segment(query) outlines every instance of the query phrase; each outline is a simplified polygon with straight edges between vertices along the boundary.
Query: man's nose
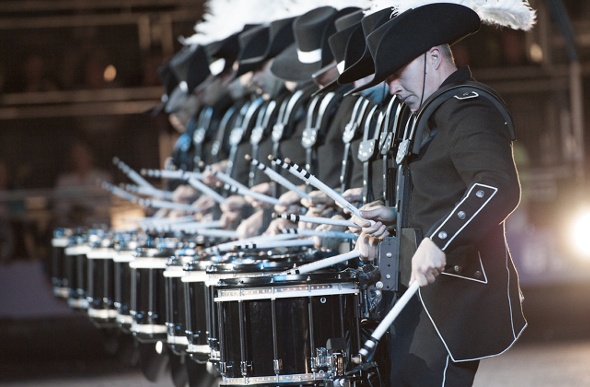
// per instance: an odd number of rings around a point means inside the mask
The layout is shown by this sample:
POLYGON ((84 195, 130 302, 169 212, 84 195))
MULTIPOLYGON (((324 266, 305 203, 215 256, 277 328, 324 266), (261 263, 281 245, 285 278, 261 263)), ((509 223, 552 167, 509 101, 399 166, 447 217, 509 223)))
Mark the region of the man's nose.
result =
POLYGON ((391 95, 399 94, 402 90, 401 86, 398 80, 396 79, 397 80, 390 81, 389 84, 389 91, 391 95))

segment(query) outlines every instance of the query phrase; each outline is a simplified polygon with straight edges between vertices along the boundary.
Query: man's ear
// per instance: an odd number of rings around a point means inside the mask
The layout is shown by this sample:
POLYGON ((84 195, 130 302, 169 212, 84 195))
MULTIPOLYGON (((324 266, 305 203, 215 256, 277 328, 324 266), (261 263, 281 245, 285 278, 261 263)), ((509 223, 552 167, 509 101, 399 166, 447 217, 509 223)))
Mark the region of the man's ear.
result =
POLYGON ((442 63, 443 55, 439 47, 438 46, 434 46, 428 51, 428 55, 427 56, 430 63, 434 69, 438 69, 442 63))

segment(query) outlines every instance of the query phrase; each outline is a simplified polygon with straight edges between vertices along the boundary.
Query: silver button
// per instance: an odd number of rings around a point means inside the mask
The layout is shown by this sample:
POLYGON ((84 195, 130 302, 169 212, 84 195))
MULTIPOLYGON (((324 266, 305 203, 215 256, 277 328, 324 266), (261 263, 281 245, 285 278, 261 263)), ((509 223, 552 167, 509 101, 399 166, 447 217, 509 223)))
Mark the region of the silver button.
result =
POLYGON ((479 198, 483 198, 485 194, 483 190, 479 190, 476 192, 476 196, 479 198))
POLYGON ((446 232, 442 231, 438 233, 438 237, 443 240, 447 238, 447 236, 448 236, 446 232))
POLYGON ((482 271, 477 271, 474 273, 474 277, 478 279, 481 279, 483 276, 481 272, 482 271))
POLYGON ((463 211, 459 211, 457 214, 458 218, 461 219, 465 219, 466 217, 466 213, 463 211))
POLYGON ((456 273, 460 273, 463 269, 460 265, 455 265, 454 268, 453 268, 456 273))

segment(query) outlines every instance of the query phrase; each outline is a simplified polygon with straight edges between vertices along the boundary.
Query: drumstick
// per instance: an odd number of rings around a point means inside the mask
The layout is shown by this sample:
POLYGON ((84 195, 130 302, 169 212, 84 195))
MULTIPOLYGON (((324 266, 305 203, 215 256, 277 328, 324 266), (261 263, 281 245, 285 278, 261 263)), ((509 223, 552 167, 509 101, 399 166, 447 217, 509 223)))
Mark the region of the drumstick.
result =
POLYGON ((285 275, 295 275, 308 273, 343 262, 347 261, 354 258, 358 258, 361 254, 356 250, 352 250, 352 251, 342 254, 327 258, 314 262, 296 267, 283 273, 285 275))
POLYGON ((276 235, 264 235, 250 238, 246 240, 242 240, 227 242, 218 245, 205 248, 203 251, 204 254, 218 254, 232 250, 235 247, 245 243, 256 243, 260 241, 268 241, 270 240, 275 241, 293 239, 297 237, 297 235, 291 234, 278 234, 276 235))
POLYGON ((168 224, 175 224, 194 221, 194 216, 190 216, 186 216, 173 218, 151 217, 134 219, 132 220, 136 222, 150 225, 151 224, 157 225, 168 224))
POLYGON ((196 229, 196 228, 203 229, 211 228, 220 227, 221 223, 218 219, 217 221, 203 222, 186 222, 178 224, 148 224, 142 227, 145 229, 149 229, 153 230, 166 232, 167 231, 180 231, 196 229))
POLYGON ((330 231, 326 230, 326 231, 321 230, 305 229, 295 229, 291 228, 291 229, 286 228, 279 231, 286 234, 291 234, 309 237, 313 237, 314 236, 322 238, 328 238, 351 239, 355 239, 359 237, 356 234, 347 232, 330 231))
POLYGON ((209 237, 226 238, 239 238, 238 232, 234 230, 214 229, 196 227, 192 229, 183 230, 186 232, 196 234, 209 237))
POLYGON ((130 192, 148 196, 156 197, 161 199, 172 200, 175 198, 172 192, 148 187, 129 184, 124 185, 124 189, 130 192))
POLYGON ((160 208, 176 210, 183 211, 195 212, 199 212, 201 210, 196 207, 189 204, 184 204, 161 200, 151 199, 139 199, 138 202, 141 206, 153 208, 160 208))
POLYGON ((201 173, 178 170, 174 171, 166 170, 145 170, 145 169, 140 172, 145 175, 156 177, 184 180, 188 182, 191 186, 221 204, 225 203, 226 198, 219 194, 214 190, 199 180, 205 176, 201 173))
POLYGON ((246 160, 248 160, 255 166, 260 170, 266 174, 270 179, 280 184, 284 187, 294 192, 302 198, 309 199, 310 197, 306 192, 302 190, 294 184, 278 173, 271 168, 269 168, 264 164, 257 160, 252 158, 248 155, 245 156, 246 160))
POLYGON ((167 179, 174 179, 185 180, 189 178, 189 177, 193 177, 200 180, 203 176, 203 174, 198 172, 194 172, 181 170, 172 170, 150 169, 143 169, 140 171, 142 175, 152 177, 167 179))
POLYGON ((376 346, 382 336, 386 332, 397 317, 409 301, 419 289, 419 284, 415 281, 410 286, 394 305, 393 307, 383 319, 380 324, 376 327, 371 336, 365 343, 359 353, 359 358, 357 361, 367 356, 376 346))
POLYGON ((325 218, 321 217, 315 217, 303 215, 293 214, 275 214, 273 215, 277 218, 284 219, 288 220, 292 222, 304 222, 318 224, 322 224, 338 226, 348 227, 352 227, 359 228, 356 224, 351 221, 342 219, 325 218))
POLYGON ((216 170, 209 166, 206 166, 206 169, 212 173, 216 178, 225 183, 231 192, 251 197, 255 199, 269 204, 275 205, 282 204, 279 200, 273 197, 258 193, 251 190, 228 175, 222 172, 216 170))
POLYGON ((131 202, 137 203, 140 199, 139 197, 128 192, 112 184, 105 181, 101 181, 100 184, 101 188, 102 188, 118 197, 131 202))
MULTIPOLYGON (((272 160, 273 164, 278 165, 287 170, 307 183, 312 185, 329 196, 332 199, 343 207, 347 209, 356 216, 366 221, 360 214, 359 210, 335 191, 306 170, 298 165, 287 160, 283 161, 279 159, 273 158, 272 160)), ((366 220, 372 222, 374 221, 366 220)))
POLYGON ((295 239, 297 240, 273 241, 262 241, 255 243, 248 243, 236 246, 234 246, 234 250, 249 249, 265 249, 285 247, 308 246, 313 246, 315 242, 311 239, 295 239))
POLYGON ((155 188, 151 184, 130 167, 118 158, 114 156, 113 163, 133 181, 137 184, 144 187, 149 188, 155 188))

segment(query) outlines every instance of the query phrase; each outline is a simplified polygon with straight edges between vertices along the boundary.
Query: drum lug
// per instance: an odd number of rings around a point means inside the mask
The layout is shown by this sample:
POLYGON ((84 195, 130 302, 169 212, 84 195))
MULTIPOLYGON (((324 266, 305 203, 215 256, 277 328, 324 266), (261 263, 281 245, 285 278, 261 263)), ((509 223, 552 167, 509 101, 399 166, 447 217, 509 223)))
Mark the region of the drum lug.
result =
POLYGON ((225 376, 226 374, 227 376, 227 363, 225 362, 219 362, 218 365, 218 369, 221 375, 225 376))
POLYGON ((283 368, 282 359, 274 359, 273 361, 274 371, 276 375, 279 375, 281 372, 283 368))
POLYGON ((245 377, 249 375, 249 372, 252 368, 252 364, 245 361, 241 361, 240 364, 241 375, 245 377))

